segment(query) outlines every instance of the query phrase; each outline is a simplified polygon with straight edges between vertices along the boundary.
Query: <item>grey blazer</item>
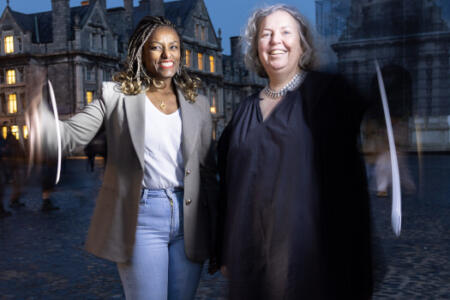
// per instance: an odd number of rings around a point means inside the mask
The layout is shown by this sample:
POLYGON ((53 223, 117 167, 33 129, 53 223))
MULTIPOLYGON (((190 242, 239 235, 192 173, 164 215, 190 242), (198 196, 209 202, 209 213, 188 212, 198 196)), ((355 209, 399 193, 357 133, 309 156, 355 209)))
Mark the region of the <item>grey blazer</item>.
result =
MULTIPOLYGON (((77 147, 87 145, 103 124, 105 125, 108 149, 108 158, 103 180, 90 226, 86 243, 86 250, 97 256, 117 262, 124 262, 129 260, 132 254, 135 238, 138 209, 142 185, 144 162, 144 138, 145 122, 152 122, 144 117, 146 97, 144 93, 132 96, 121 93, 114 82, 104 82, 101 98, 86 106, 84 110, 66 121, 60 123, 63 151, 68 154, 77 147)), ((184 191, 184 227, 185 251, 188 258, 193 261, 201 262, 212 255, 213 234, 215 230, 218 185, 216 175, 216 166, 212 148, 212 123, 207 98, 198 96, 195 102, 187 101, 181 91, 177 90, 182 118, 182 149, 185 166, 184 191)), ((57 144, 53 118, 47 110, 41 109, 43 146, 47 151, 54 152, 57 144)))

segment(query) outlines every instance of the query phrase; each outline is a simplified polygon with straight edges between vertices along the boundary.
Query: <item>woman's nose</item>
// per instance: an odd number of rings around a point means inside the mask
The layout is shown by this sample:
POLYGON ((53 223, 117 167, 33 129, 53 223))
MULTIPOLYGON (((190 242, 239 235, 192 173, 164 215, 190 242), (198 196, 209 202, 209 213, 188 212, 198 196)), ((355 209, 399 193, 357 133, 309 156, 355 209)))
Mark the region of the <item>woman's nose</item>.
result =
POLYGON ((281 35, 277 32, 273 32, 272 36, 271 37, 270 43, 273 44, 277 44, 281 42, 281 35))
POLYGON ((167 48, 163 48, 162 55, 161 54, 162 58, 168 58, 169 56, 169 52, 167 48))

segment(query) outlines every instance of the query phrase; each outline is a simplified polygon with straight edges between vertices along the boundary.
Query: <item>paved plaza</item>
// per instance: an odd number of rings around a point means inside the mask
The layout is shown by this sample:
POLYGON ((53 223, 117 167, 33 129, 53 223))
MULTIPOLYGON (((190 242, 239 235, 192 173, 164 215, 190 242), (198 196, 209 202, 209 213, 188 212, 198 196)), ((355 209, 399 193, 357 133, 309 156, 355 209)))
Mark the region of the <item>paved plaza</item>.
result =
MULTIPOLYGON (((28 182, 22 197, 25 207, 11 211, 13 216, 0 219, 0 299, 124 299, 119 277, 114 263, 99 259, 85 252, 83 246, 98 190, 101 183, 102 169, 102 160, 96 160, 96 170, 92 173, 87 171, 86 160, 72 159, 66 161, 61 182, 51 197, 61 210, 44 213, 40 211, 41 199, 37 175, 28 182)), ((390 225, 390 198, 378 198, 372 194, 372 209, 374 224, 375 273, 377 278, 375 299, 450 299, 450 183, 450 155, 425 155, 419 159, 416 155, 408 157, 409 171, 416 184, 416 192, 410 195, 405 195, 403 201, 403 225, 401 237, 397 238, 393 235, 390 225)), ((204 273, 195 299, 226 299, 227 291, 227 281, 217 273, 212 277, 204 273)), ((9 186, 6 191, 6 200, 10 192, 9 186)), ((3 205, 7 206, 7 199, 3 205)))

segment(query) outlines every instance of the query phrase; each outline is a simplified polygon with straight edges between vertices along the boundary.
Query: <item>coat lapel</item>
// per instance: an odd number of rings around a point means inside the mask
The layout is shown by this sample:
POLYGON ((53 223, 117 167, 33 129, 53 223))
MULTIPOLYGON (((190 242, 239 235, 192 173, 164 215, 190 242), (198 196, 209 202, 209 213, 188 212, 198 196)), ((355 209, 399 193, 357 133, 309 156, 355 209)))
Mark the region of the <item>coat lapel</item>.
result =
POLYGON ((144 154, 145 132, 145 99, 146 101, 145 93, 141 93, 137 95, 126 96, 124 100, 125 109, 126 113, 126 117, 131 138, 132 142, 142 169, 144 169, 144 154))
POLYGON ((177 88, 178 99, 181 111, 182 121, 182 129, 183 133, 182 144, 183 157, 185 165, 186 165, 196 145, 199 134, 199 128, 202 120, 201 119, 200 113, 198 110, 198 106, 191 102, 186 100, 182 92, 177 88))

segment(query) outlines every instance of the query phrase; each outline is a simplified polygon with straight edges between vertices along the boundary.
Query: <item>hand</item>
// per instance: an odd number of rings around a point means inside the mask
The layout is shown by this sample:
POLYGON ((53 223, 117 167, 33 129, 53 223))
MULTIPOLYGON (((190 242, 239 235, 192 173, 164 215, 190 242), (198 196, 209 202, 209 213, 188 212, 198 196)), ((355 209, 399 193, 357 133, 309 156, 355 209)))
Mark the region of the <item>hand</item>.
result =
POLYGON ((220 271, 224 277, 229 278, 229 275, 227 267, 224 265, 223 265, 220 267, 220 271))
POLYGON ((30 171, 33 163, 42 159, 41 139, 42 135, 40 130, 41 126, 40 115, 39 109, 42 102, 43 92, 47 78, 47 71, 46 67, 35 65, 31 65, 27 68, 26 76, 27 84, 26 89, 26 93, 29 100, 29 104, 25 114, 25 118, 29 134, 28 138, 29 142, 29 164, 28 171, 30 171))
POLYGON ((210 258, 209 260, 208 269, 208 273, 211 275, 215 274, 219 269, 219 267, 217 263, 217 260, 214 258, 210 258))

